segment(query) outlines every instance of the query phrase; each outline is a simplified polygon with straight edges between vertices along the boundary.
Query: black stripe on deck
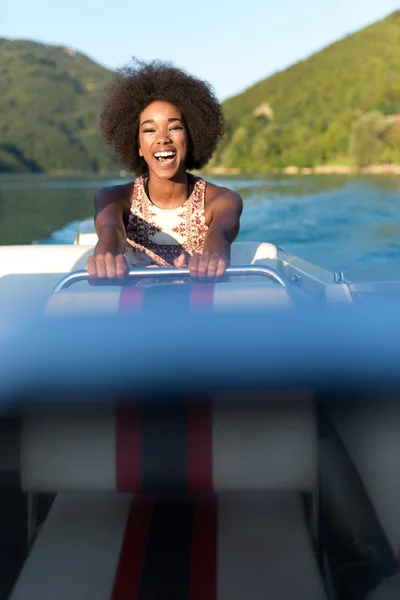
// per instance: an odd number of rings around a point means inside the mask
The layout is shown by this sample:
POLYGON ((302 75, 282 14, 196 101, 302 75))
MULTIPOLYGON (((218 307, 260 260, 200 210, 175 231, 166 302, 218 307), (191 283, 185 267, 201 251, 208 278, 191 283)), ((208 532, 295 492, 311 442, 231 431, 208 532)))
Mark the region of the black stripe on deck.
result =
POLYGON ((187 445, 188 430, 187 425, 187 406, 175 406, 168 403, 167 407, 157 406, 141 408, 141 427, 140 444, 142 487, 143 492, 177 492, 186 491, 188 486, 187 481, 188 466, 187 445))
POLYGON ((188 313, 190 306, 190 294, 191 286, 186 284, 172 284, 168 285, 162 285, 149 287, 145 289, 144 293, 142 314, 149 316, 160 313, 167 312, 171 309, 175 311, 188 313))
POLYGON ((194 505, 190 503, 170 503, 156 504, 154 510, 145 562, 142 574, 138 600, 189 600, 190 593, 191 561, 191 554, 194 526, 194 505))

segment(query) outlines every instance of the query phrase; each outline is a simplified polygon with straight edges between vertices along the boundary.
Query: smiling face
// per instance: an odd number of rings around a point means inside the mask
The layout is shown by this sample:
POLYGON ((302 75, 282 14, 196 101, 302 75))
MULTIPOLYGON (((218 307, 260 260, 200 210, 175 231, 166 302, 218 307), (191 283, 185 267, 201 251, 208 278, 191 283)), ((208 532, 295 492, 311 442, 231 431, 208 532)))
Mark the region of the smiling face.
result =
POLYGON ((139 154, 146 162, 150 172, 161 178, 172 179, 186 171, 186 161, 188 150, 188 135, 186 126, 182 115, 178 108, 172 104, 162 101, 155 101, 148 105, 142 112, 140 116, 139 135, 139 154))

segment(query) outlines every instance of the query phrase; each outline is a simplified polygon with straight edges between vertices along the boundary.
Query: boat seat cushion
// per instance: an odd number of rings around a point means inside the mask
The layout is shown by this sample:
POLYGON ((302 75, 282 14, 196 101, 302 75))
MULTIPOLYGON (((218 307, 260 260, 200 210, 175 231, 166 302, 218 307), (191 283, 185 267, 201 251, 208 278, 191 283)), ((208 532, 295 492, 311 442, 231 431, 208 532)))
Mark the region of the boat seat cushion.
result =
POLYGON ((37 411, 23 418, 21 440, 21 473, 23 489, 38 492, 94 491, 153 492, 192 492, 258 490, 287 490, 310 491, 315 489, 317 462, 315 411, 311 400, 302 398, 297 402, 271 402, 263 406, 257 405, 210 401, 200 404, 160 407, 123 407, 92 410, 62 411, 47 413, 37 411))
POLYGON ((236 277, 234 281, 212 284, 176 284, 138 285, 122 287, 112 286, 98 286, 90 287, 84 282, 78 283, 69 289, 63 290, 54 294, 48 299, 44 314, 56 316, 61 315, 114 314, 168 312, 170 306, 179 307, 180 311, 198 312, 203 311, 222 312, 246 310, 281 309, 287 309, 293 306, 293 299, 283 287, 266 279, 252 283, 247 277, 238 282, 236 277))
MULTIPOLYGON (((94 247, 91 241, 89 245, 57 244, 46 245, 38 244, 20 246, 0 246, 0 302, 1 314, 8 318, 17 319, 26 314, 38 315, 42 313, 48 299, 57 283, 68 273, 79 270, 84 269, 88 256, 93 254, 94 247)), ((277 248, 272 244, 263 242, 240 242, 232 243, 231 252, 232 264, 265 264, 276 267, 277 248)), ((73 287, 74 292, 79 288, 79 284, 73 287)), ((85 283, 84 290, 89 287, 85 283)))
POLYGON ((300 495, 295 493, 239 495, 222 495, 201 501, 183 503, 146 500, 126 494, 58 494, 34 544, 9 600, 24 600, 31 598, 46 600, 112 600, 170 598, 197 600, 242 600, 248 597, 254 600, 273 598, 283 600, 321 600, 326 597, 304 517, 300 495))

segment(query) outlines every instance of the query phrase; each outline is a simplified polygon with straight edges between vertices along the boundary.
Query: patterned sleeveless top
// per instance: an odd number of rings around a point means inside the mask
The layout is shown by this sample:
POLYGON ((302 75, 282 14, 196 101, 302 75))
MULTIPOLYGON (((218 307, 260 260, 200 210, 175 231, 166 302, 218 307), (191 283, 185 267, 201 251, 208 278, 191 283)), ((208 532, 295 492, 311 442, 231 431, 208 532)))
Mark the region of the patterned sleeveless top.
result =
POLYGON ((140 177, 135 180, 129 217, 126 230, 127 236, 127 245, 125 256, 130 266, 141 268, 153 265, 164 267, 174 266, 174 261, 180 254, 184 253, 188 256, 203 251, 204 242, 208 229, 205 219, 205 199, 206 183, 202 178, 191 176, 194 184, 192 193, 183 205, 175 209, 162 209, 154 205, 146 194, 144 184, 147 176, 140 177))

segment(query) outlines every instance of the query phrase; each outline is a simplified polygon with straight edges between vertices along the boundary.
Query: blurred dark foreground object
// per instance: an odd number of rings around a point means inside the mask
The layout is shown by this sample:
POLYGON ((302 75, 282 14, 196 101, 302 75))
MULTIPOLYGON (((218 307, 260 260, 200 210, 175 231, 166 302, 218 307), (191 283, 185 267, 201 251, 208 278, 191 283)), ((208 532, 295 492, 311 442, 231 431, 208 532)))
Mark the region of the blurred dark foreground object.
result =
POLYGON ((64 398, 80 403, 85 396, 93 398, 93 403, 106 402, 110 394, 133 402, 136 395, 149 397, 149 402, 165 396, 219 391, 285 389, 308 387, 318 391, 375 394, 376 390, 400 390, 400 307, 383 303, 369 307, 354 305, 335 307, 303 307, 287 311, 265 310, 202 314, 185 313, 171 305, 160 305, 158 311, 142 315, 44 317, 12 323, 0 323, 0 397, 2 410, 16 408, 19 402, 35 400, 57 402, 64 398))
POLYGON ((0 344, 3 358, 0 375, 3 445, 1 522, 5 524, 0 557, 3 562, 13 551, 14 563, 8 559, 2 597, 6 597, 23 562, 22 535, 27 534, 29 553, 10 600, 58 598, 121 600, 127 597, 147 600, 169 594, 178 600, 208 598, 215 600, 270 597, 333 600, 398 600, 399 572, 396 553, 400 547, 400 478, 396 466, 400 460, 400 318, 400 311, 393 304, 370 307, 302 308, 288 312, 264 311, 193 316, 168 305, 151 315, 106 317, 55 317, 2 325, 0 344))

